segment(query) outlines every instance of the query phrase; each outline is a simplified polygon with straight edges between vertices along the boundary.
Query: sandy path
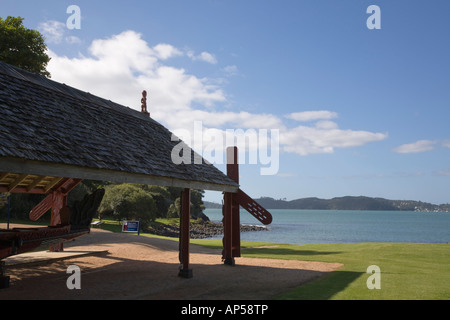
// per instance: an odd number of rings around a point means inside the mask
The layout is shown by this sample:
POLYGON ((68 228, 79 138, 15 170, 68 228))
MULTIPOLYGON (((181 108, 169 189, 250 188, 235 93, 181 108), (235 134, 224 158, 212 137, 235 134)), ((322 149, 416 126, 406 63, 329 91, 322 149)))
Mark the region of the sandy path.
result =
POLYGON ((236 267, 223 265, 221 261, 221 251, 190 244, 190 261, 194 278, 186 279, 178 277, 178 242, 174 241, 127 234, 119 234, 93 228, 90 233, 65 244, 65 251, 108 251, 100 255, 71 258, 66 260, 37 265, 15 266, 8 267, 5 273, 11 277, 10 288, 0 290, 0 300, 9 299, 180 299, 245 299, 256 300, 269 299, 275 295, 317 278, 342 266, 337 263, 329 263, 249 258, 236 258, 236 267), (69 290, 65 284, 69 276, 66 272, 68 265, 77 265, 81 270, 81 290, 69 290))

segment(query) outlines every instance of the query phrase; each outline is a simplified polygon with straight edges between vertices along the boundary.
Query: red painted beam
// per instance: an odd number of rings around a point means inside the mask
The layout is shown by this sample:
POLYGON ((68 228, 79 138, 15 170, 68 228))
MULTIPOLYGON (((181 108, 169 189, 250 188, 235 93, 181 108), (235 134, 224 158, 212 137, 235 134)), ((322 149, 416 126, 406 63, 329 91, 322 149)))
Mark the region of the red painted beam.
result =
POLYGON ((56 185, 55 186, 52 190, 56 190, 60 191, 65 194, 67 194, 74 188, 83 180, 81 179, 79 179, 65 178, 56 185))
POLYGON ((3 193, 10 193, 8 192, 15 193, 26 193, 41 194, 45 194, 45 192, 43 189, 39 188, 34 188, 28 191, 26 187, 17 187, 12 191, 9 190, 8 187, 2 186, 0 186, 0 192, 3 193))
POLYGON ((271 223, 272 221, 272 215, 264 208, 260 205, 244 192, 240 189, 239 188, 237 195, 237 201, 238 203, 258 220, 264 224, 267 225, 271 223))
POLYGON ((33 221, 36 221, 43 215, 52 208, 53 202, 53 194, 50 194, 45 198, 30 211, 29 215, 29 219, 33 221))
POLYGON ((31 210, 29 214, 29 218, 33 221, 37 221, 41 216, 51 209, 52 210, 51 225, 56 225, 60 223, 59 212, 66 204, 67 194, 83 180, 80 179, 64 178, 56 185, 50 190, 52 190, 46 198, 45 198, 37 205, 31 210))

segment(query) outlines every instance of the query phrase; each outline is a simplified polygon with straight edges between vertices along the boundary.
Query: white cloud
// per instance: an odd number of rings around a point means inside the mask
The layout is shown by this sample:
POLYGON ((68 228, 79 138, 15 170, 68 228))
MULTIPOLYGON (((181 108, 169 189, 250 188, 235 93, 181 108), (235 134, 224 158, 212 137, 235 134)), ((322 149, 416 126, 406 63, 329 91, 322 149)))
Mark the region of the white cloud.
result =
POLYGON ((316 123, 315 126, 318 129, 322 129, 327 130, 336 129, 338 128, 338 124, 332 121, 325 120, 321 120, 316 123))
POLYGON ((51 44, 58 44, 64 41, 69 44, 77 44, 82 42, 78 37, 74 36, 65 36, 67 29, 66 24, 58 21, 52 20, 48 20, 43 22, 38 25, 38 30, 45 36, 46 43, 51 44))
POLYGON ((213 85, 206 79, 202 79, 186 73, 184 69, 176 68, 162 64, 164 60, 180 54, 179 50, 167 44, 160 44, 152 48, 142 38, 140 34, 133 31, 125 31, 106 39, 94 40, 88 50, 90 55, 76 58, 70 58, 59 56, 50 50, 49 53, 52 58, 49 63, 48 68, 52 75, 52 79, 112 100, 139 110, 140 106, 140 95, 143 89, 148 90, 148 105, 153 117, 159 120, 173 119, 175 112, 192 109, 192 105, 197 103, 206 106, 211 106, 215 103, 226 100, 221 88, 213 85))
MULTIPOLYGON (((245 111, 223 110, 223 104, 228 103, 226 94, 214 79, 200 78, 181 69, 166 64, 169 58, 184 55, 182 51, 169 44, 158 44, 152 47, 142 39, 141 34, 130 30, 107 38, 94 40, 88 49, 88 55, 71 58, 60 56, 49 50, 51 58, 48 68, 52 75, 52 79, 116 102, 140 111, 140 102, 142 89, 148 91, 147 106, 152 118, 164 124, 170 130, 174 132, 180 129, 188 130, 193 133, 195 121, 202 121, 204 131, 215 128, 217 134, 225 134, 226 129, 278 129, 280 136, 280 147, 283 151, 306 155, 317 153, 332 153, 338 148, 358 147, 374 141, 379 141, 387 138, 387 134, 340 129, 337 123, 329 120, 339 117, 335 111, 308 111, 293 113, 285 116, 298 121, 316 121, 311 124, 298 126, 291 128, 286 125, 283 118, 275 114, 252 113, 245 111)), ((214 55, 199 55, 207 60, 214 55)), ((238 70, 233 66, 230 70, 238 70)), ((194 57, 186 54, 190 58, 194 57)))
POLYGON ((450 148, 450 140, 446 140, 442 141, 442 146, 445 147, 450 148))
POLYGON ((408 144, 404 144, 392 149, 393 152, 405 154, 412 153, 419 153, 433 150, 435 146, 436 142, 437 141, 425 140, 418 140, 418 141, 408 144))
POLYGON ((280 134, 280 141, 283 146, 283 150, 287 152, 293 152, 302 155, 325 153, 333 153, 336 148, 340 148, 359 147, 371 142, 380 141, 386 139, 388 135, 383 133, 374 133, 366 131, 343 130, 338 128, 337 124, 330 122, 331 124, 324 125, 319 123, 315 127, 303 126, 299 126, 295 128, 287 130, 280 134))
POLYGON ((165 60, 172 57, 177 56, 179 56, 183 54, 181 51, 171 45, 167 44, 159 44, 154 47, 153 48, 157 55, 160 59, 165 60))
POLYGON ((284 116, 287 118, 302 122, 311 122, 316 121, 314 126, 309 126, 303 125, 287 130, 281 134, 281 143, 285 152, 293 152, 302 155, 325 153, 333 153, 336 148, 344 148, 361 146, 371 142, 380 141, 386 139, 388 135, 384 133, 374 133, 366 131, 343 130, 339 128, 337 123, 329 120, 339 117, 336 112, 323 110, 319 111, 307 111, 292 113, 284 116))
POLYGON ((444 170, 436 171, 435 174, 437 174, 439 176, 450 176, 450 169, 446 170, 444 170))
POLYGON ((228 76, 233 76, 238 74, 238 69, 236 65, 231 65, 224 67, 223 70, 228 76))
POLYGON ((308 121, 321 120, 326 120, 336 118, 338 116, 336 112, 326 111, 327 110, 324 110, 320 111, 309 111, 299 112, 293 113, 286 115, 286 117, 297 121, 307 122, 308 121))
POLYGON ((81 39, 75 36, 67 36, 66 38, 65 36, 65 41, 70 44, 78 44, 82 42, 81 39))
POLYGON ((66 27, 67 26, 63 23, 58 21, 53 20, 49 20, 39 24, 38 29, 44 36, 46 40, 47 43, 60 43, 63 39, 66 27))
POLYGON ((189 50, 186 54, 188 57, 194 61, 198 61, 197 60, 206 62, 212 64, 217 64, 218 61, 214 55, 205 51, 200 53, 199 55, 195 55, 193 51, 189 50))

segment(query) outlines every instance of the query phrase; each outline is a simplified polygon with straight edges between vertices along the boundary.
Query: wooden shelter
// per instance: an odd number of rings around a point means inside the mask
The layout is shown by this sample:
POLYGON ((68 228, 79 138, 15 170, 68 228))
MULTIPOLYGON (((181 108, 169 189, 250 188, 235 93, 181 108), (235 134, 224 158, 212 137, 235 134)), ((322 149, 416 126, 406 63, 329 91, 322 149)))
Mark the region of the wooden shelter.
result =
MULTIPOLYGON (((36 220, 50 209, 52 213, 51 227, 66 225, 61 213, 66 209, 68 192, 84 179, 179 187, 183 188, 180 247, 181 276, 190 277, 189 260, 189 209, 190 189, 223 191, 225 195, 224 222, 229 223, 225 232, 230 233, 224 240, 224 261, 239 255, 239 228, 239 206, 235 207, 243 193, 239 188, 236 161, 232 167, 235 173, 225 174, 204 160, 199 164, 193 157, 201 157, 191 150, 191 164, 175 164, 171 158, 172 151, 179 142, 172 138, 172 133, 148 115, 144 95, 141 101, 142 112, 118 104, 4 63, 0 61, 0 192, 34 193, 47 194, 47 198, 30 213, 30 219, 36 220), (231 210, 238 216, 231 222, 231 210), (234 242, 231 238, 231 227, 234 233, 234 242)), ((256 218, 266 217, 265 222, 269 222, 269 215, 263 208, 253 209, 256 218)), ((8 255, 13 253, 5 249, 8 255)))

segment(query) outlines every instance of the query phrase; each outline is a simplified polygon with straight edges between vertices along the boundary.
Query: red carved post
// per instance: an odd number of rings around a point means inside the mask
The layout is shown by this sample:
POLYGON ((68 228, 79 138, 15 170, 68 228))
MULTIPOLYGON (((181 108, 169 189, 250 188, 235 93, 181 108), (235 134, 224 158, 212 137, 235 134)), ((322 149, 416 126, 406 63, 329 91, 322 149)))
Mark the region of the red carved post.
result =
POLYGON ((192 278, 192 269, 189 269, 189 253, 190 231, 190 188, 185 188, 181 195, 181 203, 180 226, 180 250, 179 259, 181 264, 179 272, 180 277, 188 278, 192 278))
MULTIPOLYGON (((223 242, 224 246, 223 255, 224 264, 234 265, 234 257, 240 257, 240 218, 239 203, 237 200, 237 194, 233 193, 226 193, 224 195, 224 202, 223 213, 224 217, 223 221, 224 229, 224 237, 223 242)), ((229 147, 227 150, 227 176, 237 183, 239 184, 238 147, 229 147)))
MULTIPOLYGON (((51 215, 50 226, 55 226, 63 224, 68 224, 69 216, 70 214, 67 207, 67 194, 74 188, 83 180, 80 179, 64 178, 53 188, 50 191, 47 197, 43 200, 31 210, 29 215, 30 219, 34 221, 38 220, 41 216, 51 209, 51 215), (61 212, 65 217, 61 217, 61 212), (64 207, 64 211, 62 211, 64 207)), ((56 252, 63 251, 63 243, 59 243, 49 247, 49 250, 56 252)))
POLYGON ((230 265, 234 265, 234 259, 232 256, 232 219, 231 221, 232 215, 231 216, 232 208, 232 204, 231 193, 226 192, 224 193, 223 210, 223 218, 222 222, 223 222, 224 233, 223 238, 223 246, 222 259, 224 263, 230 265))
MULTIPOLYGON (((231 200, 232 230, 232 257, 240 257, 240 208, 236 193, 232 193, 231 196, 232 202, 231 200)), ((239 185, 239 173, 238 154, 238 150, 237 146, 232 148, 228 148, 227 153, 227 158, 231 158, 227 162, 227 175, 239 185)))
POLYGON ((67 205, 67 195, 58 190, 52 192, 52 200, 51 215, 50 226, 55 226, 61 224, 60 212, 63 207, 67 205))
MULTIPOLYGON (((63 208, 67 206, 67 194, 62 193, 62 192, 58 190, 51 193, 52 197, 51 218, 50 225, 53 226, 60 225, 61 223, 61 218, 60 213, 63 208)), ((63 251, 63 244, 62 242, 50 246, 48 251, 55 252, 59 252, 63 251)))

